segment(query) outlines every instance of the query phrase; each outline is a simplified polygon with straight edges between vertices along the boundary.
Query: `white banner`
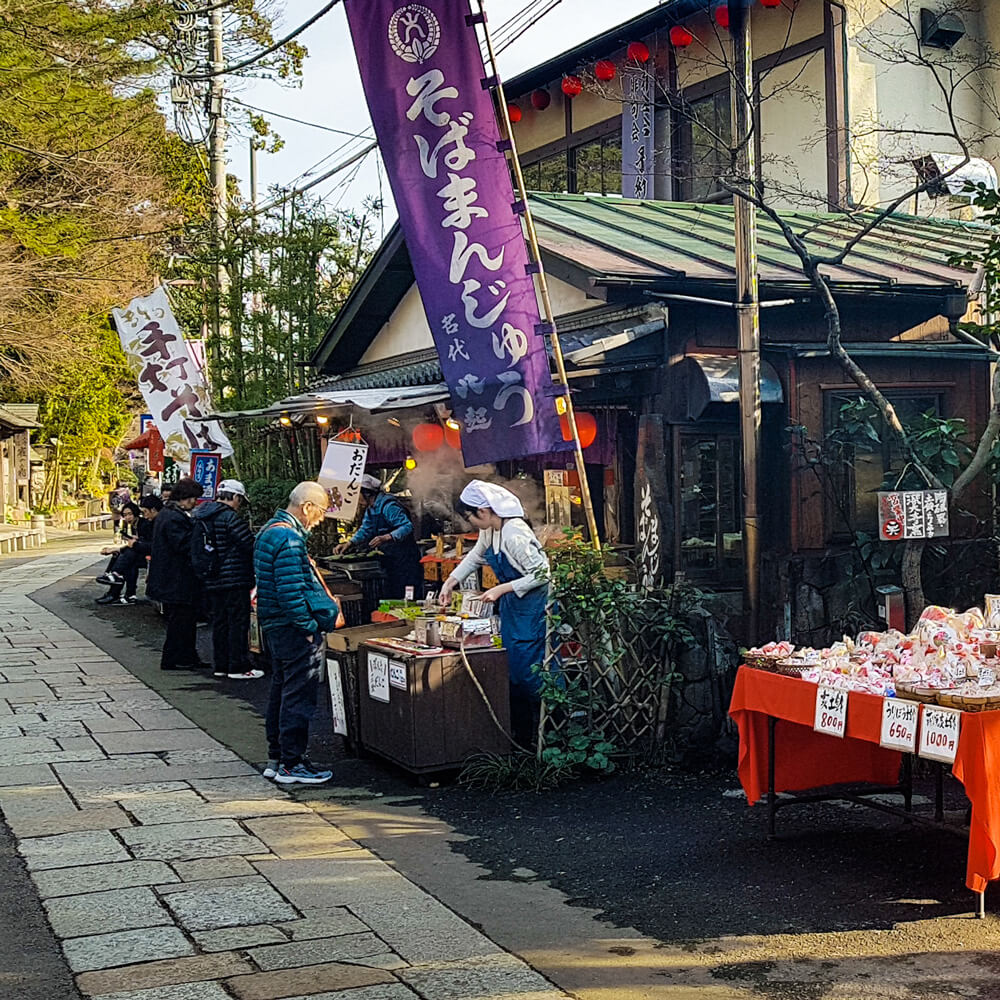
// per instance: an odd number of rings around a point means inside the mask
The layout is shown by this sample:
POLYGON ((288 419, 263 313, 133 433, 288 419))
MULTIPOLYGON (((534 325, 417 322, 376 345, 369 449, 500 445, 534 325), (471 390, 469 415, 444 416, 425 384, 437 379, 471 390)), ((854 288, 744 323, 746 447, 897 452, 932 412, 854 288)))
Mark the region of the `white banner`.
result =
POLYGON ((136 377, 150 414, 164 441, 165 454, 182 464, 189 461, 191 451, 219 452, 225 458, 233 453, 233 448, 218 422, 203 419, 212 410, 207 386, 201 371, 177 325, 163 287, 159 285, 149 296, 133 299, 126 309, 113 309, 112 314, 130 368, 136 377))
POLYGON ((364 470, 368 448, 366 444, 330 440, 327 444, 322 467, 317 480, 327 491, 329 498, 328 517, 352 522, 357 511, 361 480, 364 470))

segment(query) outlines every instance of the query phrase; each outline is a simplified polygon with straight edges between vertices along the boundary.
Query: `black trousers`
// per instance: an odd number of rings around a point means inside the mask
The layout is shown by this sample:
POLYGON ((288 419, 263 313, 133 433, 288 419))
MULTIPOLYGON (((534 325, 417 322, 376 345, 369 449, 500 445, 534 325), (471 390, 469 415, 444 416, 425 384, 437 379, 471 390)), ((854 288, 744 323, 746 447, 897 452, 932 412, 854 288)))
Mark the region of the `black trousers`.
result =
POLYGON ((264 637, 272 662, 272 675, 269 702, 266 715, 266 729, 269 758, 290 767, 296 764, 305 756, 308 744, 309 728, 316 706, 320 678, 325 659, 326 646, 324 633, 319 632, 309 637, 300 630, 284 626, 278 626, 265 630, 264 637))
POLYGON ((179 666, 193 666, 199 662, 196 646, 197 612, 196 606, 191 604, 163 603, 163 610, 166 623, 166 630, 161 658, 161 667, 167 669, 179 666))
MULTIPOLYGON (((136 595, 138 574, 144 560, 130 548, 124 548, 112 559, 109 569, 123 575, 125 597, 136 595)), ((112 596, 118 596, 121 592, 121 586, 116 585, 111 587, 112 596)))
POLYGON ((247 586, 209 591, 208 596, 212 624, 213 662, 215 673, 242 673, 248 670, 250 607, 250 592, 247 586))

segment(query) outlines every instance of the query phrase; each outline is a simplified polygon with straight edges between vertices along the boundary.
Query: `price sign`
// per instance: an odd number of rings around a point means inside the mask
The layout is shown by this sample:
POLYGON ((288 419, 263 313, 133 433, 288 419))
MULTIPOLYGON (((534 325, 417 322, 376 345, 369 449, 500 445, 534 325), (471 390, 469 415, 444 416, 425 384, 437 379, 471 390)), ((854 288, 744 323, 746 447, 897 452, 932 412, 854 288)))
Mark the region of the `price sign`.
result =
POLYGON ((882 702, 882 710, 880 746, 910 753, 915 752, 920 703, 893 698, 885 698, 882 702))
POLYGON ((348 735, 346 706, 343 689, 340 661, 330 658, 327 662, 327 676, 330 694, 333 732, 343 735, 348 735))
POLYGON ((390 659, 388 666, 388 682, 390 686, 403 690, 407 690, 407 676, 406 667, 404 663, 390 659))
POLYGON ((367 675, 369 696, 374 700, 386 703, 390 702, 389 669, 389 661, 387 656, 369 652, 367 659, 367 675))
POLYGON ((925 706, 922 715, 922 721, 920 733, 919 756, 949 764, 954 763, 959 739, 961 714, 959 710, 941 707, 925 706))
POLYGON ((825 733, 843 738, 846 732, 846 720, 848 696, 846 691, 834 688, 819 686, 817 690, 814 724, 814 730, 821 733, 825 733))
POLYGON ((978 678, 978 687, 989 687, 995 684, 996 680, 996 671, 992 668, 981 667, 979 671, 978 678))

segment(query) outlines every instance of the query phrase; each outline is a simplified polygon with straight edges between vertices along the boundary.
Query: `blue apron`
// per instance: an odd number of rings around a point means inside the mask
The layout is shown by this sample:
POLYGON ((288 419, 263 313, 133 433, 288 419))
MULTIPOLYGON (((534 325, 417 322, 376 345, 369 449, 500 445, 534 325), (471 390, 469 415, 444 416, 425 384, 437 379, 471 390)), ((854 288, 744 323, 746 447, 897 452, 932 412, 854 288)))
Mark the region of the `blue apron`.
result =
MULTIPOLYGON (((502 595, 498 603, 502 639, 507 652, 510 683, 515 693, 525 694, 537 698, 540 688, 539 677, 532 671, 533 665, 543 663, 545 651, 547 584, 533 589, 520 598, 513 592, 502 595)), ((503 552, 495 553, 491 544, 485 552, 486 561, 500 583, 507 583, 523 577, 524 573, 517 570, 503 552)))

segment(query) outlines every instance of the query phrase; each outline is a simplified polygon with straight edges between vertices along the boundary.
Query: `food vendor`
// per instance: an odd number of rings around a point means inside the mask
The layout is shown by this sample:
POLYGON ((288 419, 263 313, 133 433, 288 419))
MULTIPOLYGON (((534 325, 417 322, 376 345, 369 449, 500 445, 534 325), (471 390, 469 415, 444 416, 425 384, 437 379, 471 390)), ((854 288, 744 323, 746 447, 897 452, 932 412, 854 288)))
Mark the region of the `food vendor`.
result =
POLYGON ((408 513, 400 499, 383 491, 380 481, 367 473, 362 478, 358 504, 364 512, 361 525, 352 537, 335 548, 336 554, 342 554, 352 549, 379 549, 381 553, 381 564, 386 576, 384 597, 390 599, 404 599, 407 587, 413 587, 414 596, 422 596, 423 571, 420 561, 421 556, 415 540, 413 524, 408 513))
POLYGON ((524 510, 518 497, 506 488, 480 480, 472 480, 460 494, 458 509, 480 533, 477 542, 444 583, 440 596, 441 604, 447 604, 455 588, 480 566, 489 564, 499 583, 482 594, 482 600, 498 605, 503 644, 507 648, 510 685, 512 734, 515 741, 523 747, 531 747, 537 728, 540 682, 532 667, 544 660, 549 564, 541 544, 524 518, 524 510))

